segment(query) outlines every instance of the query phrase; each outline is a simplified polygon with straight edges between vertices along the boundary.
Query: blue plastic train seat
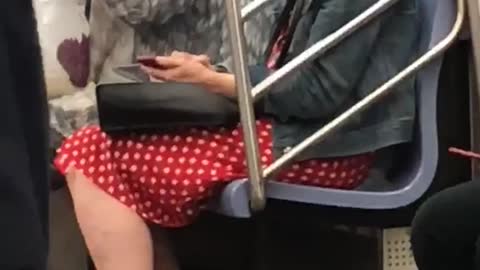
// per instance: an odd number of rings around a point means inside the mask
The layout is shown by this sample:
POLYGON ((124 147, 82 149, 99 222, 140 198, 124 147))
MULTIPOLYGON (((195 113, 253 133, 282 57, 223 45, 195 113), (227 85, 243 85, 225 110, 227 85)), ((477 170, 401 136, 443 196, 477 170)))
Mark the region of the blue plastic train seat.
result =
MULTIPOLYGON (((292 185, 270 181, 267 185, 267 197, 273 199, 284 200, 309 204, 365 209, 393 209, 408 205, 420 198, 430 186, 435 175, 438 161, 437 120, 437 107, 436 102, 440 70, 443 58, 440 58, 421 71, 417 77, 417 84, 418 118, 414 142, 408 152, 408 158, 401 159, 407 162, 403 171, 388 182, 376 187, 364 187, 357 190, 347 191, 292 185)), ((421 33, 421 49, 422 53, 433 47, 450 32, 455 21, 456 15, 456 2, 451 0, 419 0, 422 24, 421 33)), ((216 209, 221 214, 234 217, 246 218, 251 216, 249 205, 247 179, 232 182, 226 187, 220 197, 216 209)))

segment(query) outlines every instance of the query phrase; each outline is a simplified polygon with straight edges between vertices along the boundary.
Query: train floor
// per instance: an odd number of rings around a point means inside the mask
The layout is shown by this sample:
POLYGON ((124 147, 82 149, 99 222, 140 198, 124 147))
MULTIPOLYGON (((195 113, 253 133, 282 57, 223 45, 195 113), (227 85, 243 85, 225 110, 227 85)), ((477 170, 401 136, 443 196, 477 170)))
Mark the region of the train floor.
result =
MULTIPOLYGON (((368 230, 363 233, 354 233, 350 230, 312 225, 292 226, 295 222, 287 222, 263 228, 259 225, 249 221, 241 221, 207 214, 194 225, 186 229, 171 231, 169 235, 176 255, 182 266, 181 270, 243 270, 247 269, 258 270, 274 269, 279 270, 308 270, 312 269, 359 270, 372 270, 379 269, 377 260, 378 250, 377 240, 368 230)), ((52 193, 51 199, 51 252, 49 270, 86 270, 86 254, 72 211, 71 203, 68 194, 65 190, 52 193)), ((157 228, 152 228, 155 236, 157 228)))

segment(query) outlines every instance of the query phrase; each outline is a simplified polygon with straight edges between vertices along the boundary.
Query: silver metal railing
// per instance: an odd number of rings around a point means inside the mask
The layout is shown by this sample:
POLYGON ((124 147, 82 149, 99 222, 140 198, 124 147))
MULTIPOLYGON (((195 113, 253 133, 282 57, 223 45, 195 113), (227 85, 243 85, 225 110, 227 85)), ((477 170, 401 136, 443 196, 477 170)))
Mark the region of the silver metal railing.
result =
POLYGON ((301 54, 292 60, 256 86, 252 90, 254 98, 257 99, 275 84, 297 70, 298 68, 323 54, 349 36, 354 32, 371 21, 400 0, 380 0, 358 16, 336 31, 322 40, 318 42, 301 54))
MULTIPOLYGON (((471 90, 470 99, 471 107, 470 105, 471 125, 471 140, 472 150, 477 152, 480 151, 480 126, 478 125, 480 118, 480 44, 480 7, 479 0, 467 0, 468 7, 470 35, 472 43, 472 56, 470 60, 470 80, 471 90)), ((472 162, 472 179, 479 179, 480 173, 480 161, 473 159, 472 162)))
POLYGON ((256 125, 253 104, 253 97, 250 90, 250 77, 248 71, 248 62, 246 58, 246 48, 240 6, 237 0, 226 0, 226 9, 227 23, 229 28, 232 51, 233 65, 235 75, 235 79, 238 93, 238 100, 245 144, 248 170, 248 176, 250 180, 250 199, 252 209, 260 210, 264 208, 266 203, 264 184, 259 156, 259 147, 257 141, 256 125))
POLYGON ((241 16, 243 21, 245 21, 249 19, 262 9, 262 8, 268 4, 269 4, 274 1, 272 0, 258 0, 254 1, 245 6, 241 11, 241 16))
MULTIPOLYGON (((226 0, 227 19, 230 32, 230 37, 233 53, 234 70, 236 78, 241 116, 241 122, 244 129, 244 136, 250 184, 250 200, 252 211, 262 210, 266 203, 264 181, 311 146, 320 142, 343 125, 354 115, 366 109, 386 95, 397 85, 417 72, 440 55, 455 41, 461 30, 466 13, 464 0, 457 0, 457 17, 451 32, 435 46, 399 73, 356 104, 289 151, 264 170, 260 166, 254 114, 253 109, 253 100, 267 92, 270 88, 303 65, 318 57, 386 10, 399 0, 381 0, 341 28, 324 39, 315 44, 255 87, 251 89, 245 50, 245 39, 242 26, 242 13, 236 0, 226 0)), ((259 8, 265 4, 266 0, 257 0, 259 8)), ((243 13, 247 15, 255 13, 252 8, 243 13)))

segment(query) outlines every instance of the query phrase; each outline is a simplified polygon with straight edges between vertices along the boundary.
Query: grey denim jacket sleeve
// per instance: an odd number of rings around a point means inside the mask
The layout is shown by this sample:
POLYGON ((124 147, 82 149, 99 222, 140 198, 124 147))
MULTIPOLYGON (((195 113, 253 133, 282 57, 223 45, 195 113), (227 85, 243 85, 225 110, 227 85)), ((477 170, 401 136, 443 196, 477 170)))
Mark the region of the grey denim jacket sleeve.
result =
MULTIPOLYGON (((266 113, 272 115, 276 122, 275 132, 275 148, 286 148, 297 144, 337 115, 347 109, 409 64, 417 52, 418 34, 417 0, 401 0, 388 11, 344 40, 340 44, 273 87, 263 100, 266 113)), ((414 79, 399 87, 403 91, 397 91, 382 104, 353 120, 351 125, 336 134, 335 138, 323 142, 307 156, 311 157, 322 157, 350 155, 374 151, 387 146, 410 141, 415 117, 414 79)), ((341 27, 378 1, 376 0, 320 0, 313 2, 309 10, 302 19, 296 29, 290 51, 292 58, 341 27)), ((249 70, 254 85, 270 74, 264 66, 254 66, 249 70)))
MULTIPOLYGON (((320 118, 330 116, 337 111, 341 104, 345 102, 354 89, 356 83, 363 74, 359 71, 364 70, 368 62, 370 53, 378 35, 381 23, 377 20, 367 27, 358 32, 351 38, 332 51, 296 72, 272 91, 266 98, 266 112, 272 113, 280 119, 287 119, 291 117, 303 119, 320 118)), ((292 46, 295 54, 299 52, 298 47, 306 48, 325 38, 330 34, 344 25, 367 8, 374 4, 377 0, 329 0, 314 3, 312 9, 301 22, 296 32, 292 46), (305 46, 300 45, 302 40, 306 42, 305 46), (308 30, 309 21, 313 22, 308 30)))

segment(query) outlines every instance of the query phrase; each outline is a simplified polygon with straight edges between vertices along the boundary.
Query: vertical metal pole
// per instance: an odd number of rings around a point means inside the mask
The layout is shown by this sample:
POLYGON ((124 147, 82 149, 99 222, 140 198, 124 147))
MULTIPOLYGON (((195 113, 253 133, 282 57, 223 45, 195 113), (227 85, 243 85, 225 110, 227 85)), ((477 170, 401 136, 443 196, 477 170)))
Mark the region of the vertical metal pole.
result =
MULTIPOLYGON (((469 19, 470 32, 472 44, 472 52, 473 58, 471 61, 470 71, 471 81, 470 79, 471 87, 471 99, 472 97, 471 106, 471 136, 472 150, 476 151, 480 151, 480 124, 478 120, 480 116, 480 76, 480 7, 479 0, 467 0, 468 5, 469 19)), ((480 165, 478 161, 474 160, 472 163, 472 176, 474 180, 480 177, 480 165)))
POLYGON ((253 104, 253 98, 251 92, 251 86, 250 77, 248 71, 248 64, 246 58, 245 39, 240 5, 237 0, 225 0, 226 15, 229 31, 236 84, 242 125, 245 144, 245 149, 247 158, 248 172, 250 187, 250 201, 252 210, 255 211, 263 210, 266 203, 263 176, 260 161, 255 119, 253 104))
POLYGON ((384 245, 385 229, 381 228, 376 228, 375 231, 377 243, 376 247, 377 249, 376 255, 377 261, 376 260, 377 265, 376 266, 378 270, 384 270, 385 268, 385 260, 384 245))
MULTIPOLYGON (((469 88, 470 122, 470 142, 472 151, 476 152, 480 152, 480 125, 477 123, 480 123, 480 95, 477 83, 476 76, 475 62, 472 51, 470 51, 469 54, 468 68, 469 82, 469 88)), ((471 163, 471 179, 478 179, 480 176, 480 162, 473 158, 470 163, 471 163)))

